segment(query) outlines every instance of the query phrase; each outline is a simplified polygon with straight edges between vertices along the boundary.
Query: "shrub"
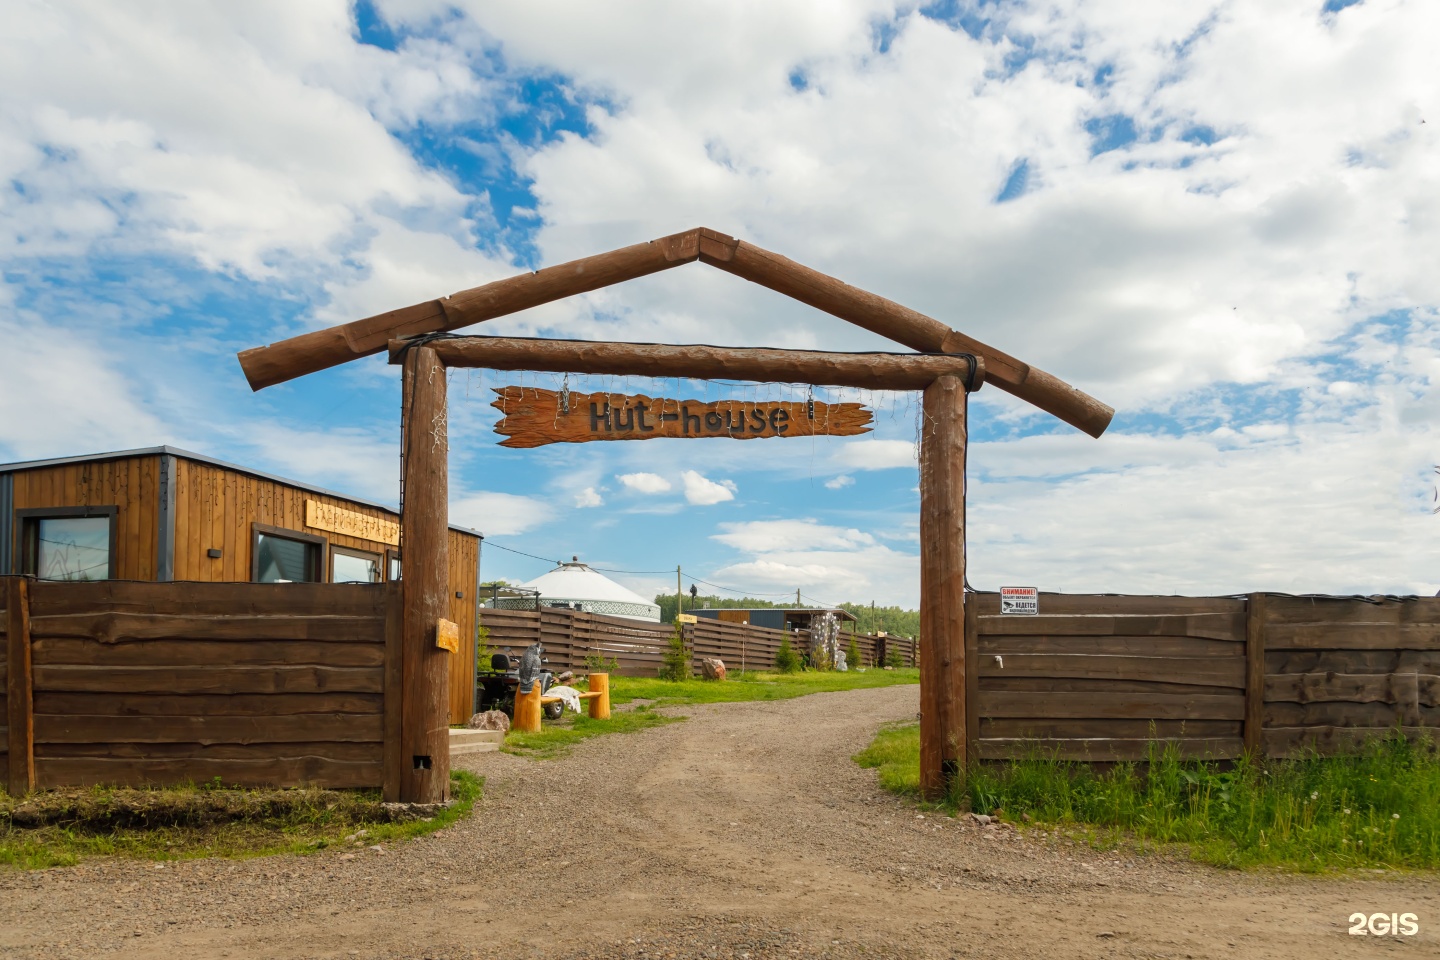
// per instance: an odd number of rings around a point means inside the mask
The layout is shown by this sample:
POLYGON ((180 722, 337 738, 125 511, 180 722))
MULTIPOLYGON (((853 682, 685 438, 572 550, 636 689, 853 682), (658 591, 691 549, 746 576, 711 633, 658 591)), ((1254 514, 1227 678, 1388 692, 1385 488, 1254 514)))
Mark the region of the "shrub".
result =
POLYGON ((801 658, 792 647, 789 635, 788 634, 782 638, 780 646, 775 655, 775 669, 781 673, 795 673, 801 668, 801 658))
POLYGON ((887 643, 887 650, 885 660, 885 665, 894 668, 899 669, 906 666, 905 660, 898 646, 892 646, 887 643))
POLYGON ((691 679, 691 653, 685 642, 683 624, 677 622, 662 658, 662 664, 659 670, 659 677, 664 680, 677 681, 691 679))
POLYGON ((850 669, 854 669, 863 666, 859 649, 858 644, 853 634, 846 650, 846 659, 847 665, 850 669))
POLYGON ((619 668, 618 658, 603 656, 605 655, 590 653, 584 657, 587 673, 595 673, 618 674, 619 668))
POLYGON ((496 651, 489 645, 490 634, 487 627, 481 622, 477 622, 476 637, 476 664, 483 670, 489 670, 491 656, 496 651))

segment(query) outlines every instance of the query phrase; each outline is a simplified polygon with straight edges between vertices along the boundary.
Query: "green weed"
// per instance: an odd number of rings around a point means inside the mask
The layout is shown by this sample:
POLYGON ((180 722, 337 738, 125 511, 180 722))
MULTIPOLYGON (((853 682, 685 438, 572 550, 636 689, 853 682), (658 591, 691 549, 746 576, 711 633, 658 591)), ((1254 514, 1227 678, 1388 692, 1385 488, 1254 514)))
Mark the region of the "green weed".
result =
MULTIPOLYGON (((1355 868, 1440 868, 1440 756, 1433 747, 1396 737, 1371 742, 1355 755, 1225 763, 1181 760, 1175 747, 1154 744, 1149 761, 1097 770, 1089 764, 1058 760, 1039 751, 1005 764, 984 764, 971 771, 946 805, 951 809, 1002 810, 1007 821, 1027 815, 1038 823, 1071 829, 1098 845, 1183 845, 1196 860, 1231 867, 1275 866, 1307 872, 1355 868)), ((882 729, 871 745, 854 758, 863 766, 876 768, 883 786, 912 797, 918 793, 919 726, 882 729)))

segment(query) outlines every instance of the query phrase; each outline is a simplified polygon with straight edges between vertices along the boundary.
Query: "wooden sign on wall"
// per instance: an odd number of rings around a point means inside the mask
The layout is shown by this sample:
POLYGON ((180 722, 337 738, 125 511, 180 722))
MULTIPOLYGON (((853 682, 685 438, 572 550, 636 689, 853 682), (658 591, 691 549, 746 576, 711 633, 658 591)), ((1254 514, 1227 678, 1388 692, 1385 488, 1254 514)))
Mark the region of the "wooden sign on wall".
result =
POLYGON ((496 432, 506 437, 501 446, 527 448, 553 443, 664 438, 715 438, 754 439, 770 437, 849 436, 871 432, 872 412, 859 403, 830 404, 819 401, 753 401, 731 400, 709 402, 607 393, 567 393, 536 388, 510 386, 492 389, 500 396, 491 404, 505 415, 495 426, 496 432))

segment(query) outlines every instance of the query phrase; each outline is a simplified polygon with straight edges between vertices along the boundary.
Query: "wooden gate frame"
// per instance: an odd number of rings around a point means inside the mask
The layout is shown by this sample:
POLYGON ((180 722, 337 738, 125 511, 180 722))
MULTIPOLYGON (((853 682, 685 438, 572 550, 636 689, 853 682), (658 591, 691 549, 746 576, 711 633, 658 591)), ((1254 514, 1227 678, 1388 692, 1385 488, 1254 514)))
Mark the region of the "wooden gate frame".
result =
POLYGON ((401 539, 403 550, 402 714, 400 800, 439 802, 448 797, 448 652, 436 645, 436 624, 446 611, 448 498, 446 370, 448 366, 701 379, 732 379, 923 391, 921 451, 921 789, 928 797, 944 793, 967 762, 965 629, 965 462, 967 439, 967 394, 987 380, 1096 438, 1110 425, 1113 409, 1060 380, 925 315, 757 247, 705 228, 699 228, 545 269, 239 353, 239 361, 253 391, 388 349, 393 363, 402 364, 402 446, 401 539), (446 332, 697 260, 757 283, 908 346, 918 354, 851 353, 447 336, 446 332))

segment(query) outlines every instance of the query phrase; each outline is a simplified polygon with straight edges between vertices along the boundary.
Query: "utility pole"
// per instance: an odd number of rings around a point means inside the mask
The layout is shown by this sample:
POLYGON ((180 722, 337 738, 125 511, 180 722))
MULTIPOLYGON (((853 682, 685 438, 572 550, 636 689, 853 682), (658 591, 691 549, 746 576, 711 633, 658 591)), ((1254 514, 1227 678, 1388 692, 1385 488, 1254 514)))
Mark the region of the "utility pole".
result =
POLYGON ((870 614, 870 632, 873 636, 877 631, 877 626, 875 608, 875 601, 872 599, 870 614))
POLYGON ((676 623, 679 622, 678 617, 682 611, 682 599, 681 566, 677 564, 677 591, 676 598, 677 600, 676 623))
POLYGON ((796 606, 799 607, 802 605, 801 594, 800 588, 797 588, 796 593, 796 606))

